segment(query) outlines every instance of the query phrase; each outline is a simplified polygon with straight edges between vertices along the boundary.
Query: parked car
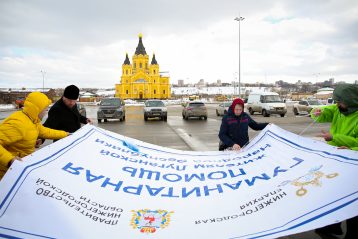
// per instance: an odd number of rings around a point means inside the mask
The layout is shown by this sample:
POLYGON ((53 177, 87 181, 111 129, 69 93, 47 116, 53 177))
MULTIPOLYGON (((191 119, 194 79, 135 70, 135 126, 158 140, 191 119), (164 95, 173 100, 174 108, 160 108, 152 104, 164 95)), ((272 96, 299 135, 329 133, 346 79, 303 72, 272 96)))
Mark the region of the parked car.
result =
POLYGON ((335 104, 335 102, 333 98, 328 98, 326 101, 327 106, 328 105, 335 104))
POLYGON ((303 113, 307 114, 308 113, 314 108, 319 107, 323 105, 321 102, 316 99, 312 99, 310 100, 302 100, 297 103, 296 102, 293 106, 293 113, 296 115, 303 113))
POLYGON ((85 106, 84 105, 80 103, 76 103, 77 107, 77 108, 79 112, 82 116, 87 117, 86 110, 85 106))
POLYGON ((191 117, 199 117, 199 119, 204 118, 202 119, 207 120, 207 109, 204 103, 202 102, 196 101, 193 102, 188 102, 183 105, 182 115, 183 119, 187 120, 191 117))
POLYGON ((146 100, 144 103, 144 120, 147 121, 149 117, 150 118, 157 118, 167 121, 167 108, 163 102, 164 101, 158 100, 146 100))
POLYGON ((233 102, 222 102, 224 103, 220 103, 216 108, 216 115, 218 116, 227 114, 229 106, 230 107, 232 103, 233 102))
POLYGON ((257 112, 261 113, 264 117, 268 117, 272 114, 278 114, 282 117, 284 117, 287 111, 287 108, 285 103, 283 102, 278 93, 272 92, 261 92, 257 93, 251 93, 248 98, 247 103, 247 108, 250 114, 252 115, 256 112, 257 112))
POLYGON ((124 121, 125 119, 125 107, 124 101, 119 98, 106 98, 102 99, 99 105, 99 109, 98 109, 97 114, 98 124, 99 122, 100 124, 103 119, 105 123, 106 121, 107 123, 108 119, 119 119, 120 121, 124 121))

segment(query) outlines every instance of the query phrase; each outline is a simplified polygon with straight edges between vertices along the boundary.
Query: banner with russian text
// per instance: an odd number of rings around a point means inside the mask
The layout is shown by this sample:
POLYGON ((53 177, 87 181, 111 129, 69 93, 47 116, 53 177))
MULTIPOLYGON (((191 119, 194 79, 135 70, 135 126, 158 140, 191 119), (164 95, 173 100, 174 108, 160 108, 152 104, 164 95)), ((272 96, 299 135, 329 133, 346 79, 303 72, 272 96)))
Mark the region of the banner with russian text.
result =
POLYGON ((182 151, 153 145, 110 132, 87 124, 74 134, 44 148, 25 158, 23 162, 15 162, 0 183, 0 236, 24 238, 213 238, 274 238, 310 230, 350 218, 358 215, 358 151, 337 149, 322 142, 302 137, 286 131, 274 125, 269 125, 241 152, 204 152, 182 151))

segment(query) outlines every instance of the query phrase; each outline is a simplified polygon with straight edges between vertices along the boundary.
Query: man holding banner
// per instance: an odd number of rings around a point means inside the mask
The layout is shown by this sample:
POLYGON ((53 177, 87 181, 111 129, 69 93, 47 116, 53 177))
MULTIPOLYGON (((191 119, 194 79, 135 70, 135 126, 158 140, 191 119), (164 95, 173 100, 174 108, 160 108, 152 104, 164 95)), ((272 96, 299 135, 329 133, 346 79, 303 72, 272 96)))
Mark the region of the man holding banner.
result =
MULTIPOLYGON (((336 103, 334 105, 313 109, 311 113, 311 117, 318 122, 332 122, 330 132, 326 132, 322 131, 322 136, 330 145, 337 146, 342 149, 347 149, 358 150, 358 85, 342 84, 336 87, 333 93, 333 97, 336 103)), ((340 223, 336 223, 316 230, 317 234, 330 235, 341 235, 343 234, 340 223)), ((344 239, 358 238, 358 231, 354 228, 358 226, 358 217, 356 217, 347 220, 347 233, 344 239)))

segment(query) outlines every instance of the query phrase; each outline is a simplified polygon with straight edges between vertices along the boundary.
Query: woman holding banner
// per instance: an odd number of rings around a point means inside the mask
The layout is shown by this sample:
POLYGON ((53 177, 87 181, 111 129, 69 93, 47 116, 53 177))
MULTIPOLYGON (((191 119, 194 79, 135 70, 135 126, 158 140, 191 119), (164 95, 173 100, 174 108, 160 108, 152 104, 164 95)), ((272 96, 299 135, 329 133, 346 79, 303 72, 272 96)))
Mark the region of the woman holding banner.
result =
POLYGON ((48 107, 51 102, 45 94, 38 92, 32 92, 27 97, 24 103, 24 106, 22 110, 13 113, 0 124, 0 181, 8 169, 15 160, 22 160, 21 158, 26 156, 34 152, 36 141, 38 137, 49 139, 60 139, 65 137, 69 134, 65 131, 55 130, 45 127, 40 123, 46 113, 48 107))
POLYGON ((251 118, 248 114, 244 112, 244 102, 240 98, 236 98, 232 103, 228 110, 227 114, 223 116, 219 134, 220 143, 219 144, 219 150, 222 151, 228 148, 232 148, 234 150, 239 150, 249 142, 248 127, 254 130, 261 130, 265 128, 269 123, 258 123, 251 118))

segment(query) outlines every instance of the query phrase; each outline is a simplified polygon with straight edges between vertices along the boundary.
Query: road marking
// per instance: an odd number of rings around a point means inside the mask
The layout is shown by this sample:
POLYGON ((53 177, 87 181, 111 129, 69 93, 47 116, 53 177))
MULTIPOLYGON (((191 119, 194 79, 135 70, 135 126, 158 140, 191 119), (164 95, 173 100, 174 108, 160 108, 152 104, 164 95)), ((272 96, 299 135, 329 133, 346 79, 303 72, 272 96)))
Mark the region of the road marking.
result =
POLYGON ((204 144, 200 141, 194 137, 193 137, 187 133, 184 129, 178 128, 172 128, 176 133, 179 137, 181 137, 184 142, 194 151, 209 151, 209 148, 204 144))
MULTIPOLYGON (((184 142, 191 150, 196 151, 212 151, 217 148, 218 143, 204 143, 196 138, 191 135, 193 134, 187 133, 183 128, 177 128, 184 123, 188 123, 189 122, 181 118, 183 117, 177 116, 168 116, 168 119, 167 124, 184 142), (181 119, 179 125, 178 123, 179 119, 181 119), (211 146, 216 145, 213 147, 211 146)), ((216 122, 221 122, 221 117, 220 119, 212 118, 208 118, 207 121, 216 122)), ((216 131, 219 132, 219 130, 216 131)))

